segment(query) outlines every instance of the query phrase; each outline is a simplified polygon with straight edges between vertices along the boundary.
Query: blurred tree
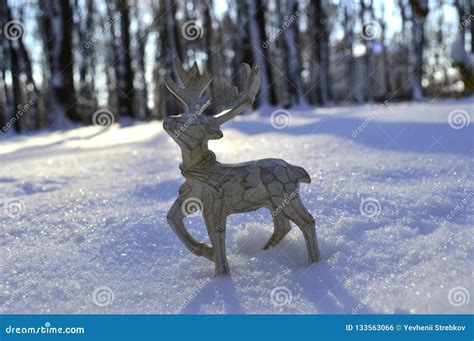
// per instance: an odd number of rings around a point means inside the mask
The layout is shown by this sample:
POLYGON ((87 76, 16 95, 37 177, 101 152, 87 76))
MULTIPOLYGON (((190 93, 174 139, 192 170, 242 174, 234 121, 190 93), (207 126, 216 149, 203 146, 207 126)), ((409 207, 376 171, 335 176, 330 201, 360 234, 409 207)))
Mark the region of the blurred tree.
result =
POLYGON ((329 41, 328 20, 326 12, 322 5, 322 0, 311 0, 310 3, 311 17, 313 18, 314 36, 315 36, 314 51, 315 59, 318 65, 316 84, 317 99, 318 103, 323 105, 327 103, 329 98, 329 72, 330 68, 329 63, 329 41))
MULTIPOLYGON (((79 80, 78 93, 80 109, 87 112, 95 112, 97 109, 97 101, 95 81, 94 67, 96 63, 95 56, 95 44, 89 42, 89 39, 92 34, 95 25, 94 18, 95 9, 93 0, 85 0, 85 5, 83 9, 78 0, 75 0, 74 7, 75 10, 78 15, 78 21, 76 27, 79 44, 78 48, 80 52, 79 57, 79 80)), ((82 114, 82 119, 87 123, 87 115, 82 114)))
POLYGON ((286 11, 282 13, 281 21, 285 28, 283 34, 285 46, 286 64, 285 66, 286 70, 286 78, 287 82, 285 82, 289 96, 289 105, 292 106, 304 102, 304 98, 302 89, 301 70, 301 59, 297 41, 299 32, 298 29, 298 18, 299 14, 298 7, 298 2, 294 0, 287 0, 286 11))
POLYGON ((73 41, 72 36, 73 16, 72 7, 69 0, 59 2, 52 0, 41 0, 40 5, 43 13, 42 22, 45 34, 44 38, 50 69, 50 79, 49 81, 52 93, 52 100, 50 103, 50 111, 52 114, 53 125, 57 128, 63 128, 70 125, 69 120, 76 121, 82 120, 76 109, 76 95, 74 83, 74 64, 72 44, 73 41))
MULTIPOLYGON (((118 116, 137 119, 162 118, 182 111, 164 84, 166 74, 177 80, 171 70, 174 57, 178 56, 188 68, 194 60, 211 71, 213 80, 210 90, 215 96, 210 112, 220 111, 233 86, 242 87, 240 74, 242 62, 261 65, 262 85, 254 107, 267 104, 286 107, 306 103, 324 105, 330 101, 377 101, 385 99, 421 99, 425 96, 456 95, 459 80, 465 81, 465 90, 469 93, 472 73, 470 68, 459 68, 459 65, 469 65, 469 55, 464 47, 461 63, 437 48, 450 40, 449 23, 464 22, 473 12, 473 0, 434 1, 422 0, 388 0, 399 6, 392 13, 388 13, 388 3, 370 0, 348 1, 320 0, 228 0, 223 3, 211 0, 137 2, 133 0, 38 0, 22 2, 8 0, 0 3, 0 23, 3 27, 10 21, 20 21, 26 28, 26 36, 18 39, 3 39, 0 43, 0 123, 3 127, 14 115, 19 106, 29 100, 34 100, 34 108, 21 115, 21 120, 15 120, 14 130, 18 131, 53 126, 59 128, 70 126, 71 121, 90 124, 92 114, 99 107, 107 107, 118 116), (365 40, 359 35, 366 23, 381 29, 372 39, 365 40), (445 15, 448 5, 459 13, 454 20, 445 15), (402 23, 400 30, 389 25, 398 14, 402 23), (190 37, 185 34, 188 25, 193 26, 195 36, 190 37), (459 69, 458 73, 448 72, 453 65, 459 69), (424 25, 429 14, 431 25, 424 25), (35 44, 40 36, 43 44, 35 44)), ((474 52, 474 19, 464 28, 460 38, 474 52)))
POLYGON ((116 74, 118 105, 118 113, 119 117, 134 117, 134 98, 135 94, 134 85, 134 76, 132 68, 131 55, 132 53, 130 45, 130 15, 129 11, 128 0, 117 0, 117 9, 120 14, 120 35, 117 42, 118 50, 118 60, 116 60, 116 74))
POLYGON ((413 53, 412 51, 413 67, 412 100, 418 101, 423 99, 422 83, 423 67, 423 50, 425 42, 424 35, 424 23, 429 11, 428 0, 410 0, 412 12, 413 38, 413 53))
MULTIPOLYGON (((13 125, 16 132, 20 132, 21 130, 20 118, 17 114, 17 110, 25 103, 20 78, 21 73, 19 45, 18 41, 22 39, 22 32, 17 32, 20 33, 18 39, 14 39, 10 38, 6 39, 8 43, 8 50, 9 62, 11 81, 13 105, 9 116, 14 124, 13 125)), ((11 9, 5 1, 2 1, 0 14, 2 26, 13 20, 11 9)))
POLYGON ((365 74, 361 84, 361 90, 363 99, 373 103, 374 97, 374 93, 373 84, 374 80, 373 73, 374 73, 373 66, 373 39, 377 38, 377 29, 378 25, 375 21, 373 10, 373 0, 369 0, 366 4, 366 0, 361 0, 360 3, 361 7, 359 12, 362 29, 362 41, 365 48, 365 52, 363 56, 365 67, 365 74))

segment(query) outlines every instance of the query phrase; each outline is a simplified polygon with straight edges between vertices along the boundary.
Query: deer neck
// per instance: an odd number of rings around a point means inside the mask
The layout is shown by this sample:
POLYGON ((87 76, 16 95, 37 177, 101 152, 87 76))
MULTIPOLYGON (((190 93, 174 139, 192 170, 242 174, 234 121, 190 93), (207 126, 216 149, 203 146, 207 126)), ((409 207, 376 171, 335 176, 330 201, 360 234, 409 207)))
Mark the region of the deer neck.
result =
POLYGON ((207 167, 215 165, 217 163, 215 154, 209 150, 206 141, 206 143, 199 146, 195 148, 181 148, 182 152, 182 159, 183 161, 180 166, 186 168, 191 167, 207 167))

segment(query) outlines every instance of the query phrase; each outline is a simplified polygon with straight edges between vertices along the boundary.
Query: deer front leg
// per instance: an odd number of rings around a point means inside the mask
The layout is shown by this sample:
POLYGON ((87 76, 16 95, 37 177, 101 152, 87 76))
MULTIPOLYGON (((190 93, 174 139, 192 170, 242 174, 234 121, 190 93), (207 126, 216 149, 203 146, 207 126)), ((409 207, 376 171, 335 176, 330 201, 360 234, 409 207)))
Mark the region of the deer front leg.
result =
POLYGON ((212 248, 208 246, 204 243, 199 243, 191 236, 187 230, 184 225, 184 215, 181 208, 181 204, 179 199, 177 199, 172 206, 168 213, 167 218, 169 224, 178 237, 188 250, 189 250, 194 254, 198 256, 202 256, 211 261, 214 261, 214 253, 212 248))
POLYGON ((221 212, 220 208, 222 204, 222 199, 216 199, 211 205, 216 209, 207 210, 205 205, 204 212, 204 217, 212 247, 214 251, 215 273, 216 276, 222 276, 229 275, 230 271, 226 256, 225 241, 226 217, 221 212))
POLYGON ((220 226, 216 229, 212 229, 208 231, 214 252, 215 272, 215 276, 225 276, 230 274, 230 269, 227 260, 225 245, 225 225, 226 225, 225 221, 221 221, 220 226))

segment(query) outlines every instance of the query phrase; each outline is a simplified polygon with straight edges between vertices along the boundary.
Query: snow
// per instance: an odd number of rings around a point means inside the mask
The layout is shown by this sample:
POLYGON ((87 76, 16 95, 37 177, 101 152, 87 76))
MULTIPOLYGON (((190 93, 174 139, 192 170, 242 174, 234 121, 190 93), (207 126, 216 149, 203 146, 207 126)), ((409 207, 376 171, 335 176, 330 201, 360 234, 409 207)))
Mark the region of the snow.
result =
MULTIPOLYGON (((182 181, 178 168, 180 157, 179 149, 163 131, 160 122, 142 123, 129 126, 91 127, 25 136, 0 138, 0 200, 5 208, 0 211, 0 311, 10 313, 450 313, 472 313, 473 275, 474 253, 472 233, 474 188, 472 178, 473 124, 454 130, 448 123, 449 113, 462 109, 472 123, 474 99, 414 103, 291 110, 291 125, 283 129, 274 129, 270 121, 271 109, 237 118, 223 128, 225 138, 209 143, 221 162, 235 162, 277 156, 307 169, 312 178, 311 184, 301 184, 301 197, 316 220, 322 260, 308 268, 303 237, 296 227, 278 246, 267 251, 260 250, 272 233, 270 212, 263 210, 229 217, 227 228, 227 248, 232 277, 214 279, 212 263, 189 253, 167 225, 166 216, 182 181), (453 301, 453 291, 460 289, 465 301, 453 301), (353 130, 362 129, 354 138, 353 130)), ((195 238, 208 242, 201 216, 185 221, 195 238)))

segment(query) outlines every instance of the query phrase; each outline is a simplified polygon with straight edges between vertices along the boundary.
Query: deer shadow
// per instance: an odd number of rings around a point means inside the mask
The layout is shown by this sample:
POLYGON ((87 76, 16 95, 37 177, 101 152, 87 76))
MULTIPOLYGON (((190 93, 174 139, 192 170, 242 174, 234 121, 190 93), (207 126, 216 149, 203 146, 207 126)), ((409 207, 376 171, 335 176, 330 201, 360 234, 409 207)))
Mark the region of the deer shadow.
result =
POLYGON ((178 180, 172 180, 162 181, 158 183, 150 184, 140 184, 136 186, 132 194, 139 199, 148 200, 150 199, 158 201, 168 201, 177 198, 179 193, 179 188, 185 180, 183 178, 178 180))
MULTIPOLYGON (((15 154, 23 152, 31 152, 47 150, 52 147, 63 145, 68 142, 77 141, 86 141, 94 138, 106 132, 109 128, 108 126, 97 131, 85 136, 77 136, 69 137, 46 144, 41 145, 21 147, 9 153, 2 154, 2 156, 7 156, 11 154, 15 154)), ((18 136, 9 141, 26 141, 30 136, 18 136)), ((49 132, 40 132, 32 136, 37 137, 44 135, 45 137, 49 132)), ((58 130, 54 132, 62 131, 58 130)))
POLYGON ((324 259, 317 263, 310 266, 314 269, 308 277, 294 274, 292 280, 294 286, 298 285, 302 290, 302 295, 314 304, 319 314, 371 314, 375 312, 363 303, 345 288, 343 284, 343 278, 340 278, 324 259))
POLYGON ((474 125, 469 125, 461 129, 453 129, 446 123, 395 122, 377 121, 367 121, 365 117, 361 118, 312 114, 313 121, 299 126, 291 125, 277 131, 270 123, 270 119, 255 121, 232 121, 229 127, 248 135, 256 135, 264 133, 275 133, 293 135, 334 135, 345 138, 353 143, 380 150, 412 152, 419 153, 434 153, 467 155, 471 154, 474 148, 474 125))
POLYGON ((241 314, 245 313, 243 308, 237 295, 234 282, 232 278, 229 276, 227 277, 216 277, 211 279, 202 289, 198 291, 185 307, 178 313, 183 314, 196 314, 200 313, 200 309, 203 304, 207 304, 213 301, 217 296, 221 298, 225 305, 226 313, 229 314, 241 314))

